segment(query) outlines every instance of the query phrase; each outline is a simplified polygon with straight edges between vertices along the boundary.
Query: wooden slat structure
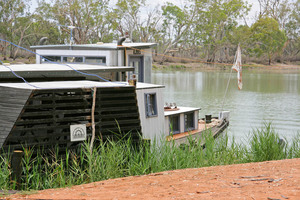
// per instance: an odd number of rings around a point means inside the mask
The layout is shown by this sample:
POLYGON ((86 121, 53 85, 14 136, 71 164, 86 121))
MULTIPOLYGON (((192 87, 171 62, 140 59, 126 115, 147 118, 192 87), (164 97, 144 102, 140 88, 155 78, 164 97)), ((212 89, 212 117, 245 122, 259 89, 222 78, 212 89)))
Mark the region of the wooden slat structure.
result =
POLYGON ((77 124, 86 124, 87 128, 88 140, 92 134, 91 121, 92 99, 93 95, 93 88, 97 87, 96 98, 95 116, 96 132, 96 139, 102 135, 104 139, 122 137, 126 135, 138 140, 141 128, 135 89, 133 86, 128 86, 115 83, 108 83, 89 81, 63 81, 61 82, 43 82, 31 83, 39 87, 38 89, 30 86, 24 83, 4 83, 0 84, 0 147, 5 151, 10 150, 21 149, 24 147, 50 149, 57 145, 62 150, 75 148, 81 142, 70 142, 70 125, 77 124))

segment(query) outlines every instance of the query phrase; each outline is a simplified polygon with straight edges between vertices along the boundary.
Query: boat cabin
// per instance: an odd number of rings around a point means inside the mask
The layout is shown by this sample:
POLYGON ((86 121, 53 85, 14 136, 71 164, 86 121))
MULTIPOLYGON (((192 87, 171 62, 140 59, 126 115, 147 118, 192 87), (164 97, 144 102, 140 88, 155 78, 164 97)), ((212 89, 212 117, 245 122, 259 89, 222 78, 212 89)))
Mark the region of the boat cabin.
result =
POLYGON ((62 45, 47 45, 31 46, 31 49, 34 49, 38 55, 36 55, 36 64, 42 64, 51 62, 73 64, 87 64, 91 65, 116 67, 125 66, 132 66, 134 69, 134 71, 127 74, 123 72, 116 72, 111 75, 113 81, 124 81, 129 78, 130 78, 133 73, 135 74, 138 81, 139 82, 151 83, 152 55, 152 48, 156 46, 156 43, 118 43, 105 43, 99 42, 95 44, 84 44, 62 45))
POLYGON ((91 113, 94 89, 97 88, 95 115, 97 136, 108 138, 114 137, 119 131, 122 135, 126 135, 130 132, 133 138, 138 139, 140 135, 145 139, 158 142, 167 139, 174 139, 178 144, 187 142, 190 133, 196 138, 207 128, 211 128, 214 133, 218 133, 228 126, 229 113, 224 113, 220 116, 221 120, 215 120, 211 123, 202 122, 198 120, 200 108, 182 107, 171 105, 164 107, 163 85, 151 84, 152 54, 152 47, 157 45, 154 43, 99 43, 95 44, 69 45, 46 45, 32 46, 31 48, 36 50, 36 64, 3 66, 0 72, 0 91, 2 95, 0 99, 1 109, 0 120, 2 124, 0 128, 0 148, 19 148, 25 143, 34 146, 42 146, 46 147, 56 142, 64 147, 76 147, 79 135, 71 135, 77 128, 86 130, 84 140, 91 135, 91 113), (11 71, 15 72, 29 82, 24 83, 22 79, 16 77, 11 71))
POLYGON ((165 138, 168 135, 164 131, 165 124, 164 123, 164 98, 163 94, 165 86, 145 83, 137 83, 136 89, 137 99, 139 109, 142 131, 144 139, 149 139, 152 141, 156 140, 158 142, 165 138))
POLYGON ((198 124, 199 112, 200 108, 184 107, 179 107, 175 106, 177 107, 171 108, 171 107, 164 109, 165 121, 165 132, 170 134, 168 135, 173 135, 185 132, 193 131, 198 129, 198 124))

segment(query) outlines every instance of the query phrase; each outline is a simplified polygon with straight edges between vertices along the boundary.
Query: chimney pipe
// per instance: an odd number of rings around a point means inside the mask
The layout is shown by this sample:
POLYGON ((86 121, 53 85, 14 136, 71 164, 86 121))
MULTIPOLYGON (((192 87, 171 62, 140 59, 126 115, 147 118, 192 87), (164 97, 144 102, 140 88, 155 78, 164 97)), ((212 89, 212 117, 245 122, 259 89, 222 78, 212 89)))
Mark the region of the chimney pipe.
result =
POLYGON ((117 43, 118 46, 122 46, 122 43, 127 39, 125 38, 129 38, 129 36, 128 32, 126 32, 124 37, 120 38, 117 43))
POLYGON ((118 46, 122 46, 122 44, 126 39, 126 37, 123 37, 119 39, 117 43, 118 46))
POLYGON ((44 43, 49 39, 46 37, 42 37, 39 41, 38 45, 44 45, 44 43))

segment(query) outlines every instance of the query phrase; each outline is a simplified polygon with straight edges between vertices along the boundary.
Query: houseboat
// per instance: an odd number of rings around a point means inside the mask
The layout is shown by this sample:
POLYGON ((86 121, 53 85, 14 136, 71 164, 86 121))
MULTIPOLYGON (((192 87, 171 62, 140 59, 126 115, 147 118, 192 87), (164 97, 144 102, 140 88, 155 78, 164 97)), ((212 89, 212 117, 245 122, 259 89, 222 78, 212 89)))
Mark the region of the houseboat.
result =
POLYGON ((119 41, 116 43, 103 43, 80 45, 47 45, 31 46, 36 52, 36 64, 1 66, 0 81, 1 94, 0 102, 2 114, 0 120, 3 124, 0 129, 0 147, 5 148, 12 147, 19 148, 25 144, 31 146, 44 146, 56 144, 67 147, 74 147, 79 143, 90 138, 92 130, 92 103, 93 95, 97 89, 94 112, 96 127, 96 137, 103 139, 108 138, 121 137, 130 134, 136 140, 140 135, 144 139, 153 141, 168 140, 174 140, 176 144, 187 143, 188 137, 199 138, 204 130, 209 130, 216 136, 229 125, 229 112, 221 112, 220 117, 209 120, 198 120, 200 108, 195 108, 175 106, 165 106, 164 95, 164 85, 151 84, 152 56, 152 48, 157 45, 153 43, 123 43, 119 41), (25 83, 10 72, 13 71, 28 81, 25 83), (75 130, 82 130, 79 135, 75 130))

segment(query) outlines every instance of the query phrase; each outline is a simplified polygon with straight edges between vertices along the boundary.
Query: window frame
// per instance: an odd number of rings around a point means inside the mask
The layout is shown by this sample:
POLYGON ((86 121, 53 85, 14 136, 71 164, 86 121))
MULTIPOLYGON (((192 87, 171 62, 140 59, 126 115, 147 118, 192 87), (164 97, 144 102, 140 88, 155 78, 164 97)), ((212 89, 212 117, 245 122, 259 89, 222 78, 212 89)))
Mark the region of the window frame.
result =
POLYGON ((103 65, 105 66, 107 62, 107 57, 105 56, 81 56, 63 55, 41 55, 40 61, 41 63, 45 63, 49 62, 43 59, 44 57, 52 62, 63 63, 73 64, 71 63, 78 64, 82 64, 99 65, 103 65), (90 58, 98 59, 102 59, 103 62, 101 63, 89 63, 85 60, 90 58), (81 58, 82 60, 82 62, 68 62, 68 58, 72 58, 73 57, 81 58), (50 60, 49 57, 61 58, 58 60, 57 58, 54 62, 51 58, 50 60), (67 61, 64 61, 64 60, 66 57, 67 61))
POLYGON ((156 117, 158 116, 157 103, 157 96, 155 92, 153 93, 146 93, 144 94, 145 102, 145 112, 146 118, 156 117), (154 102, 147 102, 152 100, 151 99, 150 96, 154 96, 153 101, 154 102), (152 114, 150 106, 152 105, 152 108, 154 113, 152 114), (148 98, 149 95, 149 100, 148 98))
POLYGON ((83 64, 84 62, 84 57, 82 56, 71 56, 67 55, 69 56, 62 56, 61 61, 63 62, 61 63, 75 64, 83 64), (77 59, 75 58, 80 58, 83 60, 80 62, 68 62, 68 58, 72 58, 77 59), (66 61, 64 60, 66 57, 66 61))
POLYGON ((185 132, 195 130, 195 113, 193 112, 186 112, 188 113, 184 113, 184 130, 185 132), (188 124, 187 123, 186 117, 189 115, 192 115, 192 122, 193 126, 191 127, 187 127, 188 124))
POLYGON ((173 135, 181 133, 180 132, 181 125, 180 124, 180 114, 175 114, 177 115, 170 115, 169 118, 169 135, 173 135), (177 118, 178 129, 176 130, 174 130, 174 125, 173 127, 172 121, 176 121, 172 119, 176 118, 175 117, 177 118))
POLYGON ((41 63, 49 63, 49 61, 52 62, 56 62, 61 63, 62 56, 54 55, 41 55, 43 56, 39 58, 41 58, 41 63), (55 57, 60 58, 59 61, 55 60, 56 61, 49 59, 49 57, 55 57), (46 59, 50 61, 43 60, 46 59))
POLYGON ((106 56, 84 56, 84 58, 83 63, 87 64, 96 65, 106 65, 106 56), (100 59, 104 62, 100 63, 92 63, 86 62, 87 58, 88 60, 89 58, 100 59))

